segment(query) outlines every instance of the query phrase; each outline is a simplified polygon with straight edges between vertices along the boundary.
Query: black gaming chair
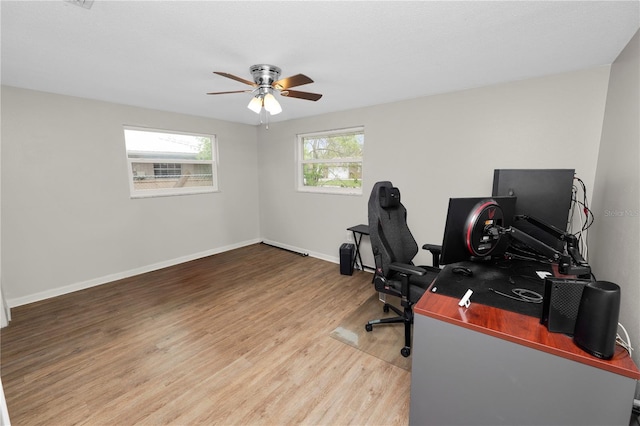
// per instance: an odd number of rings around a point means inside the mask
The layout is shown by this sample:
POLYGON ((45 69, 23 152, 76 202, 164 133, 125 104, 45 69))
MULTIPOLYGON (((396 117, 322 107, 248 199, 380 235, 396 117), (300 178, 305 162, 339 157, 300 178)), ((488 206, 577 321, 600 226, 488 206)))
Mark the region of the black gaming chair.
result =
POLYGON ((433 266, 415 266, 412 261, 418 251, 418 247, 407 225, 407 215, 405 207, 400 203, 400 191, 387 181, 375 183, 369 199, 368 208, 369 230, 375 263, 374 283, 376 291, 399 297, 403 310, 387 303, 383 307, 384 312, 392 310, 399 316, 368 321, 365 327, 367 331, 372 331, 375 324, 404 323, 405 331, 405 344, 400 352, 405 358, 411 354, 411 329, 413 321, 413 306, 420 298, 438 273, 440 246, 426 244, 423 248, 430 250, 433 256, 433 266))

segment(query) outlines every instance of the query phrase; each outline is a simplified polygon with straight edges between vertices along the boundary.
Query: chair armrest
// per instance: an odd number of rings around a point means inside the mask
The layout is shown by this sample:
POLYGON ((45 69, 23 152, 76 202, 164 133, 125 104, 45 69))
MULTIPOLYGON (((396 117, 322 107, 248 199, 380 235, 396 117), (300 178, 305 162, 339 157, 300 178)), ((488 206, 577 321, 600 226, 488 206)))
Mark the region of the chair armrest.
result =
POLYGON ((410 283, 409 285, 411 275, 421 276, 425 275, 427 271, 420 267, 414 265, 394 262, 389 265, 389 269, 393 271, 399 272, 401 277, 401 290, 402 306, 410 306, 409 302, 410 294, 410 283))
POLYGON ((440 253, 442 249, 442 247, 441 245, 429 244, 424 244, 422 247, 423 249, 428 250, 432 252, 436 252, 440 253))
POLYGON ((432 263, 433 267, 438 268, 440 264, 439 261, 442 249, 442 245, 428 244, 423 244, 422 248, 431 252, 433 258, 432 263))
POLYGON ((422 276, 426 274, 426 270, 417 266, 408 264, 394 262, 389 265, 389 269, 393 271, 399 272, 408 275, 415 275, 422 276))

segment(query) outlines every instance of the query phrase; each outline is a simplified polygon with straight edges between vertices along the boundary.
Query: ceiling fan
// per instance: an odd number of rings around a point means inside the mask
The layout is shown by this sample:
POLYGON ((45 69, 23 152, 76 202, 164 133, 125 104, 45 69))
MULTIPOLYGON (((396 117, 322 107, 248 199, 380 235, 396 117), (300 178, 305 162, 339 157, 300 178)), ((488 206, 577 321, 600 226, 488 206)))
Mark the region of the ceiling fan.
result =
POLYGON ((277 91, 282 96, 303 99, 313 101, 319 100, 322 96, 321 94, 292 90, 290 88, 312 83, 312 79, 305 75, 299 74, 289 77, 280 79, 281 69, 276 66, 265 64, 258 64, 250 67, 250 72, 253 78, 253 82, 228 73, 214 71, 215 74, 235 80, 253 87, 253 89, 247 90, 216 92, 206 93, 209 95, 228 94, 235 93, 246 93, 251 92, 255 94, 249 103, 248 108, 259 114, 263 108, 272 115, 280 113, 282 109, 274 95, 277 91))

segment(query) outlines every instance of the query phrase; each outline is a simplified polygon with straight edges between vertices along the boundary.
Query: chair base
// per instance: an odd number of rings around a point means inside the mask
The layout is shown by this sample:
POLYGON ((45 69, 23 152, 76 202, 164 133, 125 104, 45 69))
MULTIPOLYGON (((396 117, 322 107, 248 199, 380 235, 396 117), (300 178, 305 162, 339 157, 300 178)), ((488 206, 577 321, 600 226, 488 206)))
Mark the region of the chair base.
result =
POLYGON ((413 312, 410 306, 405 307, 403 311, 392 305, 385 303, 383 307, 384 312, 389 312, 389 310, 393 310, 398 316, 394 317, 371 320, 365 326, 366 332, 371 332, 374 325, 387 324, 404 323, 405 327, 405 345, 400 351, 402 356, 406 357, 410 356, 411 350, 411 329, 413 322, 413 312))

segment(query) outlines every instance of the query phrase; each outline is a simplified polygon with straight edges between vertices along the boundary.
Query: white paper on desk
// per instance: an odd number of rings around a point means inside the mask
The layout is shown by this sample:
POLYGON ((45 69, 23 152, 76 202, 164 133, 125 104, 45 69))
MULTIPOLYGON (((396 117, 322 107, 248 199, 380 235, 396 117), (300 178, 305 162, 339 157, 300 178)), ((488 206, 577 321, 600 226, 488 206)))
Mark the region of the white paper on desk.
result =
POLYGON ((551 272, 543 271, 536 271, 536 273, 539 277, 541 279, 545 279, 547 277, 552 275, 552 273, 551 272))

